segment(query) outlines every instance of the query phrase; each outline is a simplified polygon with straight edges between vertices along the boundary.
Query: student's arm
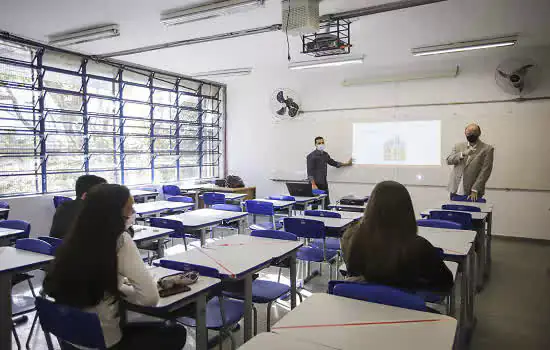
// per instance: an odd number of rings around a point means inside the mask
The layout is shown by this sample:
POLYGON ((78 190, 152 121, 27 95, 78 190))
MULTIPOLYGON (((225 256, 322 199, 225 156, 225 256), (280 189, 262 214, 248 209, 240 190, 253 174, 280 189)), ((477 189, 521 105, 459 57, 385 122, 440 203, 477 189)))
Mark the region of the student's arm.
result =
POLYGON ((465 157, 465 155, 463 153, 463 152, 458 151, 457 146, 459 145, 455 145, 451 153, 447 158, 447 164, 450 165, 458 165, 465 157))
POLYGON ((452 274, 443 261, 440 250, 435 248, 432 244, 422 237, 417 237, 418 258, 420 259, 419 272, 423 283, 428 290, 447 293, 453 288, 454 283, 452 274))
MULTIPOLYGON (((329 156, 331 155, 328 155, 327 163, 332 166, 338 168, 342 167, 344 164, 341 163, 336 161, 329 156)), ((345 164, 347 164, 346 162, 345 164)))
POLYGON ((317 185, 314 179, 315 167, 315 161, 314 157, 310 154, 311 155, 308 155, 306 159, 307 163, 307 174, 308 178, 312 185, 313 190, 314 189, 317 189, 317 185))
POLYGON ((477 177, 476 181, 472 187, 472 191, 479 192, 483 190, 492 172, 493 167, 494 153, 494 149, 492 146, 487 155, 481 170, 477 177))
POLYGON ((134 304, 149 306, 153 306, 157 304, 160 298, 155 281, 145 267, 138 250, 135 244, 129 234, 124 232, 119 239, 121 244, 117 254, 118 258, 118 268, 119 276, 127 279, 127 282, 120 284, 119 289, 125 299, 134 304))

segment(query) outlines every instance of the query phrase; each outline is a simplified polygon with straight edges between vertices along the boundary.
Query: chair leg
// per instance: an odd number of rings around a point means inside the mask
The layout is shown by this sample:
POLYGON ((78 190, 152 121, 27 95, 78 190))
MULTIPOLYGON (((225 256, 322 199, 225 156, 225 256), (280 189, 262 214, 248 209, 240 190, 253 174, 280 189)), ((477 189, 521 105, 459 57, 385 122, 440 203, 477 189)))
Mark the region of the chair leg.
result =
POLYGON ((278 278, 277 282, 280 283, 281 276, 282 270, 282 268, 280 268, 279 267, 278 278))
POLYGON ((36 323, 38 319, 38 313, 36 312, 34 317, 33 320, 26 343, 26 348, 29 350, 30 350, 30 345, 31 339, 33 335, 34 329, 36 325, 36 323))
POLYGON ((267 326, 267 332, 270 332, 271 330, 271 313, 272 303, 274 302, 269 302, 267 305, 267 314, 266 318, 267 326))
POLYGON ((17 347, 18 350, 21 350, 21 344, 18 335, 16 331, 15 326, 16 325, 12 324, 12 331, 17 347))
POLYGON ((188 250, 187 243, 187 239, 184 233, 183 238, 183 239, 185 250, 186 251, 188 250))
POLYGON ((257 316, 257 309, 254 304, 253 306, 253 310, 254 324, 254 336, 258 335, 257 334, 258 327, 257 316))
POLYGON ((34 287, 30 279, 28 280, 27 280, 31 293, 32 294, 35 299, 36 297, 36 293, 35 295, 34 287))

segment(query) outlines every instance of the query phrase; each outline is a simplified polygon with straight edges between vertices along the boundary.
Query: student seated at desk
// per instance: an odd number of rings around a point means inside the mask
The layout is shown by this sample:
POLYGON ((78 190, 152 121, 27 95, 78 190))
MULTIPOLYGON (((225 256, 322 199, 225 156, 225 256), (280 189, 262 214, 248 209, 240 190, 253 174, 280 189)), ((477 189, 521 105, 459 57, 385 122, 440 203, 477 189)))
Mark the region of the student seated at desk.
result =
POLYGON ((44 292, 56 302, 98 314, 106 344, 109 349, 181 349, 186 343, 186 329, 181 326, 169 326, 159 323, 120 325, 119 302, 121 297, 135 304, 147 306, 156 305, 159 299, 156 283, 148 272, 132 239, 125 230, 129 226, 133 210, 133 200, 128 189, 123 186, 112 184, 100 184, 90 190, 73 227, 56 253, 56 257, 44 281, 44 292))
POLYGON ((453 278, 451 273, 444 263, 440 251, 432 246, 427 240, 417 235, 417 226, 411 199, 407 189, 399 183, 392 181, 385 181, 376 185, 369 200, 363 219, 358 223, 347 230, 342 237, 342 248, 349 276, 354 280, 365 281, 410 290, 425 290, 446 293, 450 291, 453 285, 453 278))
POLYGON ((78 178, 75 185, 76 199, 62 203, 56 210, 50 231, 50 236, 57 238, 63 239, 70 229, 83 205, 83 201, 86 197, 88 191, 93 187, 97 185, 106 183, 107 182, 104 178, 93 175, 83 175, 78 178))

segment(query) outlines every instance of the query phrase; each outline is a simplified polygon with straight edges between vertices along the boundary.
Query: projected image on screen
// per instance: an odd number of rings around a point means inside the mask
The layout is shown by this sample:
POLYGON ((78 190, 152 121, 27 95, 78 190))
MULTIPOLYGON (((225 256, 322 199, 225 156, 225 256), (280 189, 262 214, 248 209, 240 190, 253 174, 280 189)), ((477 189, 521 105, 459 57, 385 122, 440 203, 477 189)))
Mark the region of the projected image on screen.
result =
POLYGON ((367 123, 353 123, 353 156, 355 164, 376 165, 401 165, 436 166, 441 165, 441 120, 429 121, 393 122, 367 123))

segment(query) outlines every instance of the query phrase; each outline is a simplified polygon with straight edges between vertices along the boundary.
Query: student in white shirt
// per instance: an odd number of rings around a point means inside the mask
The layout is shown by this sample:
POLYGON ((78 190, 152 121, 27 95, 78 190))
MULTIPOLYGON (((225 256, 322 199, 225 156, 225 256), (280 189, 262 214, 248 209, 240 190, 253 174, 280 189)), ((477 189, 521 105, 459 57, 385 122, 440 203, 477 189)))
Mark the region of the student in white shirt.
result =
MULTIPOLYGON (((106 345, 110 349, 151 349, 176 350, 185 346, 186 332, 185 327, 161 323, 135 324, 120 326, 119 305, 120 299, 126 299, 133 303, 148 306, 156 305, 160 298, 155 282, 145 267, 135 243, 125 230, 132 224, 133 200, 128 189, 123 186, 112 184, 102 184, 94 187, 87 195, 81 211, 72 228, 57 251, 55 259, 44 281, 44 292, 56 302, 98 314, 106 345)), ((73 348, 68 344, 63 344, 63 348, 73 348)))

